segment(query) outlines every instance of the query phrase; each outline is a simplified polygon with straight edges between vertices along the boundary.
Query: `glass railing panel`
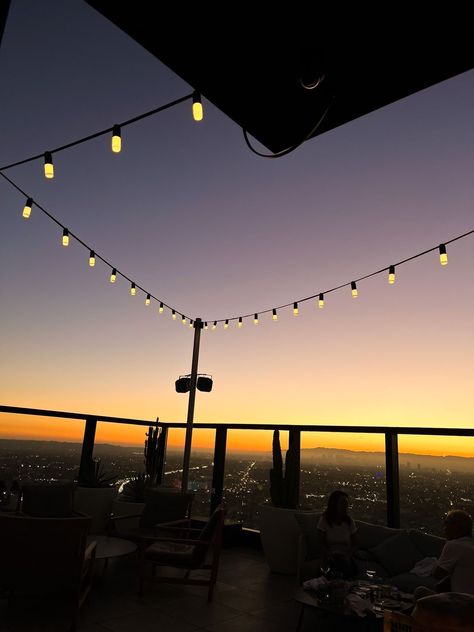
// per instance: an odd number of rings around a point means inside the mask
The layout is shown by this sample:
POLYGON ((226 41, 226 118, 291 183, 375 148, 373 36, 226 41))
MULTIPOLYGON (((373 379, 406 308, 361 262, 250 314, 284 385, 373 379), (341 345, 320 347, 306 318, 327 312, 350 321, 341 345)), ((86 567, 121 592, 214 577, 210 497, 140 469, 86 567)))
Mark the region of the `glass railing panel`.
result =
POLYGON ((399 451, 400 495, 401 527, 414 528, 441 536, 445 535, 443 519, 446 512, 452 509, 464 509, 474 517, 474 437, 459 437, 424 435, 399 435, 398 441, 399 451))
POLYGON ((385 436, 377 434, 301 432, 301 443, 300 504, 302 508, 324 512, 329 495, 332 491, 341 490, 348 494, 350 501, 350 515, 355 519, 377 524, 386 524, 387 511, 386 506, 385 451, 385 436))

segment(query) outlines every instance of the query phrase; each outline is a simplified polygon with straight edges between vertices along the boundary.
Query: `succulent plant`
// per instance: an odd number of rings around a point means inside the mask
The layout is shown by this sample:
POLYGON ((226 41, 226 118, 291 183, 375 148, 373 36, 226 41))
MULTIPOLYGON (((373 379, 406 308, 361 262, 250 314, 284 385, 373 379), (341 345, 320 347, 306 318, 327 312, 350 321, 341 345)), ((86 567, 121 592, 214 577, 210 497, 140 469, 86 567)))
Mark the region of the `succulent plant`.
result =
POLYGON ((296 509, 298 505, 298 492, 299 460, 295 437, 290 432, 290 437, 289 448, 286 454, 284 472, 283 469, 283 462, 279 434, 279 430, 275 430, 273 436, 273 467, 270 471, 270 492, 272 503, 276 507, 292 509, 296 509))

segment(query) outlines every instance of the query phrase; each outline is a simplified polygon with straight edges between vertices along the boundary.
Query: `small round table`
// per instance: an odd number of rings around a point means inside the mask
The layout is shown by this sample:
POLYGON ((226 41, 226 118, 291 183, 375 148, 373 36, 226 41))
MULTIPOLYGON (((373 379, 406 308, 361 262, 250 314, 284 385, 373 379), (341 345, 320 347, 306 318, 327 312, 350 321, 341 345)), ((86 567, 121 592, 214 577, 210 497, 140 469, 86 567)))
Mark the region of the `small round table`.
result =
POLYGON ((103 573, 105 573, 109 559, 130 554, 137 550, 137 544, 128 540, 116 537, 112 537, 104 535, 89 535, 87 542, 89 544, 95 541, 97 544, 95 558, 104 560, 104 566, 103 573))

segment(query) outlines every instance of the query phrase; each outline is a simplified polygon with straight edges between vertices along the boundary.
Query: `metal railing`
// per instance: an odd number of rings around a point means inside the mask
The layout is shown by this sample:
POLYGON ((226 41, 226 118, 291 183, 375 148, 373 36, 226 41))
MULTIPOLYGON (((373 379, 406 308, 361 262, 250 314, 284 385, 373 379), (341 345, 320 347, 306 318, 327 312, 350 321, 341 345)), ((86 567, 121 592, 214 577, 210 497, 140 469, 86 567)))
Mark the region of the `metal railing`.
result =
MULTIPOLYGON (((210 507, 211 511, 223 501, 226 456, 227 436, 229 430, 245 430, 249 431, 264 430, 272 431, 276 429, 292 433, 295 446, 299 452, 301 448, 301 432, 317 432, 375 434, 383 434, 385 439, 386 494, 387 506, 387 526, 399 528, 400 524, 400 493, 398 435, 460 436, 474 437, 474 428, 435 428, 413 427, 360 426, 308 425, 276 424, 223 423, 194 423, 194 429, 215 429, 213 466, 210 507)), ((61 411, 28 408, 0 405, 0 412, 6 413, 80 420, 85 420, 84 436, 82 444, 79 477, 87 470, 92 460, 97 422, 115 423, 142 426, 158 426, 164 434, 162 445, 163 452, 160 456, 160 462, 164 465, 165 459, 168 433, 169 429, 187 429, 187 423, 154 421, 61 411)), ((161 483, 164 472, 160 471, 158 479, 161 483)), ((295 485, 299 487, 299 480, 295 480, 295 485)))

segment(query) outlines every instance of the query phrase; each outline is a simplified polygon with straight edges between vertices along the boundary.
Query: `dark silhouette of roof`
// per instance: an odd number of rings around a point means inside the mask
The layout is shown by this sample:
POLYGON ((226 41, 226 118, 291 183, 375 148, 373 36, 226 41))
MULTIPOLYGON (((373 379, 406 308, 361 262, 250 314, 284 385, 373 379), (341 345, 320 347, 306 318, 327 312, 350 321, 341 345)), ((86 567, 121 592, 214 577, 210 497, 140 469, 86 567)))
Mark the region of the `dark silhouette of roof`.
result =
POLYGON ((388 6, 380 16, 373 9, 351 15, 342 4, 338 16, 330 18, 315 10, 314 3, 283 3, 281 10, 260 5, 266 16, 255 16, 255 5, 216 5, 212 3, 185 3, 158 10, 158 3, 140 0, 129 2, 110 2, 106 0, 85 0, 139 43, 272 152, 279 152, 400 99, 472 68, 471 38, 468 32, 469 16, 458 7, 450 11, 444 6, 437 17, 432 7, 416 21, 413 16, 414 8, 397 7, 397 14, 390 15, 388 6))

